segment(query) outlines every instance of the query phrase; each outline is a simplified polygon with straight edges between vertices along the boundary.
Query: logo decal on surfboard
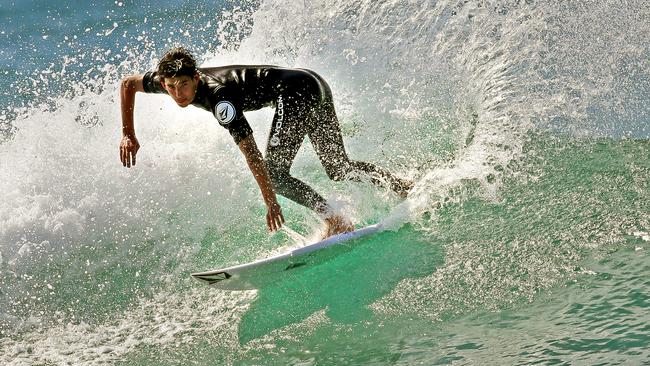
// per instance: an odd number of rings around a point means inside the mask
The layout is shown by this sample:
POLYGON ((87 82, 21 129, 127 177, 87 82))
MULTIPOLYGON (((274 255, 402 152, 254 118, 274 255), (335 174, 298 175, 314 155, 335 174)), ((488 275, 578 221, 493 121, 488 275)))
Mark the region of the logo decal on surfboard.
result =
POLYGON ((215 112, 215 116, 219 123, 223 126, 227 125, 235 119, 236 113, 235 106, 234 108, 233 104, 227 101, 221 101, 216 105, 215 112))
POLYGON ((231 277, 231 275, 226 272, 218 272, 220 273, 216 273, 208 275, 198 275, 194 277, 196 277, 203 280, 208 282, 210 284, 216 283, 227 279, 231 277))

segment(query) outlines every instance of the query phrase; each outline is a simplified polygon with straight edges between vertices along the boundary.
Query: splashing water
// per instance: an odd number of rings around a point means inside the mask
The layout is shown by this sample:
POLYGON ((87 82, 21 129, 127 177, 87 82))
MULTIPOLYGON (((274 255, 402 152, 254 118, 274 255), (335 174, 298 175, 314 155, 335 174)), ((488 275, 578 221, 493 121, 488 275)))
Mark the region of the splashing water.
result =
MULTIPOLYGON (((75 9, 60 5, 10 5, 0 12, 7 30, 0 30, 0 55, 12 62, 0 67, 4 104, 0 112, 3 140, 0 146, 0 359, 3 364, 321 364, 552 363, 642 362, 648 358, 646 255, 650 230, 649 69, 650 8, 642 1, 584 1, 579 4, 549 4, 531 1, 266 1, 219 4, 198 1, 192 7, 170 0, 156 8, 125 2, 75 9), (182 44, 192 49, 204 65, 268 63, 311 68, 325 77, 332 87, 348 152, 352 157, 376 162, 417 183, 406 201, 362 182, 330 182, 307 142, 299 154, 292 171, 339 204, 359 225, 384 220, 392 229, 360 243, 352 251, 270 287, 247 293, 218 292, 190 281, 188 272, 257 259, 299 244, 296 239, 316 232, 321 222, 308 211, 281 198, 291 231, 268 236, 264 224, 264 209, 256 185, 229 136, 207 113, 191 108, 181 110, 166 96, 137 95, 135 124, 142 147, 136 168, 124 169, 117 158, 120 128, 117 83, 123 75, 150 70, 165 48, 182 44)), ((272 110, 247 114, 263 150, 272 110)))

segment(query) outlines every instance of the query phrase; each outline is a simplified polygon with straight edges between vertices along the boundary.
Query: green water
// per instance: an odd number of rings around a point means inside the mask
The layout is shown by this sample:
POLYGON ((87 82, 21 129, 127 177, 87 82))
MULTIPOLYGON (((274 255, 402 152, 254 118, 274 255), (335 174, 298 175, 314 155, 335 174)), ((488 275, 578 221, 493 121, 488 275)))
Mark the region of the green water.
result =
MULTIPOLYGON (((161 6, 121 0, 104 4, 24 1, 1 6, 0 53, 9 62, 0 68, 6 102, 0 110, 0 365, 42 365, 650 365, 649 299, 650 187, 648 7, 645 1, 532 2, 438 1, 428 3, 384 1, 229 1, 224 4, 167 0, 161 6), (193 49, 201 64, 260 63, 311 68, 323 76, 332 88, 349 156, 373 162, 418 181, 415 192, 404 203, 390 192, 363 182, 330 182, 310 147, 302 148, 291 171, 340 204, 360 226, 389 217, 400 227, 359 241, 322 265, 302 269, 256 292, 222 292, 191 279, 188 273, 259 259, 297 245, 287 234, 267 234, 259 191, 230 135, 202 110, 177 108, 170 99, 139 95, 136 117, 141 148, 136 169, 123 169, 117 157, 120 130, 116 88, 121 77, 150 70, 166 47, 182 44, 193 49)), ((280 197, 286 219, 292 229, 306 236, 320 229, 321 221, 306 210, 280 197)), ((272 111, 246 114, 261 148, 267 137, 272 111)))
MULTIPOLYGON (((231 263, 234 258, 253 259, 266 251, 247 244, 255 241, 274 249, 287 244, 284 236, 267 237, 255 231, 234 232, 208 225, 192 234, 146 241, 124 254, 81 246, 75 253, 44 267, 48 270, 17 279, 5 271, 3 280, 15 289, 12 314, 23 317, 31 310, 36 317, 16 334, 4 327, 3 358, 17 364, 66 364, 70 354, 79 364, 156 365, 423 365, 449 364, 642 365, 650 360, 649 289, 650 147, 647 140, 572 139, 550 134, 530 134, 522 156, 503 169, 496 195, 487 195, 479 182, 470 180, 453 189, 446 199, 396 231, 387 231, 359 241, 325 263, 289 274, 285 279, 254 292, 223 292, 193 281, 187 274, 193 270, 231 263)), ((308 231, 309 225, 296 228, 308 231)))
MULTIPOLYGON (((187 329, 193 340, 159 346, 141 346, 117 364, 126 365, 232 364, 237 365, 422 365, 452 364, 637 365, 650 363, 650 297, 648 244, 650 149, 647 141, 575 141, 560 137, 532 135, 525 158, 512 164, 526 175, 507 178, 497 200, 477 197, 475 184, 467 184, 461 202, 447 204, 434 216, 425 216, 417 226, 409 225, 396 232, 385 232, 367 240, 333 260, 255 293, 236 323, 214 328, 202 335, 200 329, 187 329)), ((204 288, 204 300, 224 295, 218 291, 204 288)), ((188 299, 200 314, 203 306, 197 300, 188 299)))

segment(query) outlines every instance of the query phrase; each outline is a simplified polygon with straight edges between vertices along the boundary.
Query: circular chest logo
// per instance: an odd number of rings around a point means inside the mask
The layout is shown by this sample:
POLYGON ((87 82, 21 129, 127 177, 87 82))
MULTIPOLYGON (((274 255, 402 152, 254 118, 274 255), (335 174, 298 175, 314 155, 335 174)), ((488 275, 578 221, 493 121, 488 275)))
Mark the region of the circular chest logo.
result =
POLYGON ((275 147, 276 147, 280 144, 280 140, 278 136, 277 135, 273 135, 275 136, 272 136, 269 142, 270 146, 275 147))
POLYGON ((235 119, 236 113, 235 108, 232 103, 226 101, 222 101, 217 104, 215 111, 215 116, 218 121, 221 125, 227 125, 235 119))

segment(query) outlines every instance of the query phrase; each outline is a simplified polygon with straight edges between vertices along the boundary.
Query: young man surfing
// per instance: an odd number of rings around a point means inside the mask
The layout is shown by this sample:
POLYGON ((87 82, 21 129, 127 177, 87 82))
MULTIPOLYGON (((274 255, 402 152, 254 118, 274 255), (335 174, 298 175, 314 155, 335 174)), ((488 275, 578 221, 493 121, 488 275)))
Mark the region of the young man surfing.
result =
POLYGON ((258 185, 267 208, 266 218, 268 229, 274 231, 279 230, 285 221, 276 197, 277 193, 315 211, 323 217, 327 225, 326 236, 354 230, 353 225, 348 220, 334 212, 323 197, 306 184, 290 175, 290 168, 305 136, 308 136, 328 176, 335 181, 366 175, 377 185, 387 184, 397 193, 405 197, 412 184, 396 177, 387 171, 370 163, 349 160, 345 150, 329 86, 319 75, 310 70, 285 68, 274 66, 230 66, 210 68, 197 68, 195 59, 185 48, 173 48, 164 55, 155 71, 125 77, 122 81, 121 88, 122 139, 120 145, 120 158, 125 168, 135 165, 139 144, 135 135, 134 118, 135 92, 156 93, 166 93, 182 108, 193 105, 212 113, 222 127, 227 129, 240 149, 258 185), (276 107, 265 155, 261 154, 253 137, 252 130, 242 112, 260 109, 267 106, 276 107))

